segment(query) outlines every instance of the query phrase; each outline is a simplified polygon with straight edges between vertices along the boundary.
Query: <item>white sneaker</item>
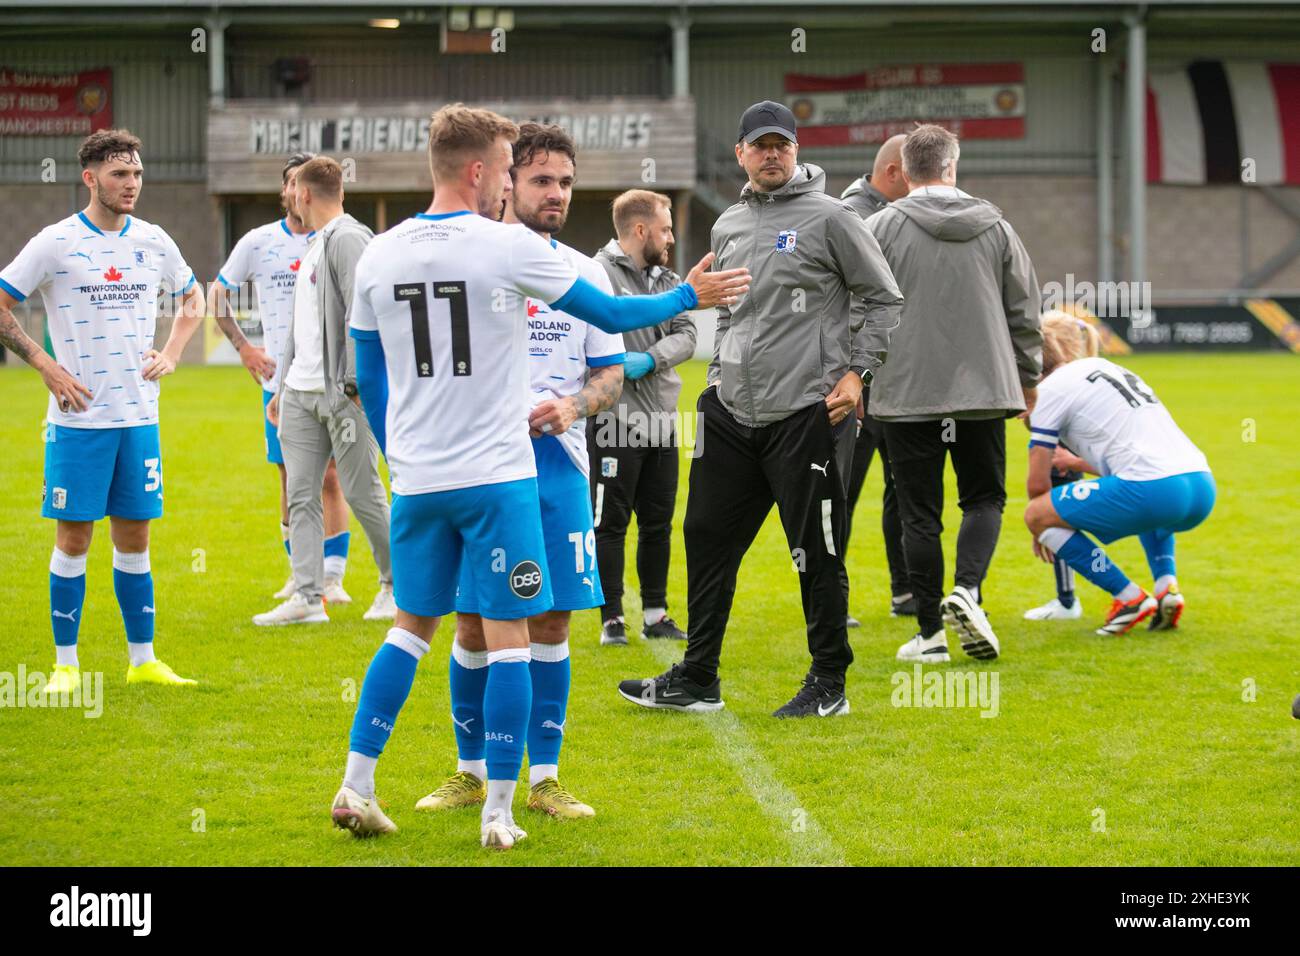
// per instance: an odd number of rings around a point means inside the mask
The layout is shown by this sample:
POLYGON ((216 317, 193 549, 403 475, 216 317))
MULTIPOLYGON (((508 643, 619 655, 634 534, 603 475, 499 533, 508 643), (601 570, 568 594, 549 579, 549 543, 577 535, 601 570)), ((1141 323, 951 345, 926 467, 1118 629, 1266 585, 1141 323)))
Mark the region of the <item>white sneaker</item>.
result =
POLYGON ((370 607, 363 615, 363 619, 368 621, 387 620, 394 620, 397 609, 391 584, 382 584, 370 607))
POLYGON ((515 824, 513 820, 506 816, 504 811, 500 809, 492 810, 481 826, 481 846, 507 850, 527 837, 527 833, 515 824))
POLYGON ((366 837, 396 832, 398 828, 383 812, 379 806, 377 798, 367 799, 349 787, 343 786, 335 797, 331 810, 331 817, 336 827, 348 830, 356 837, 366 837))
POLYGON ((946 662, 951 661, 945 631, 942 629, 927 638, 919 633, 899 648, 896 656, 897 660, 910 661, 933 662, 946 662))
POLYGON ((272 597, 278 600, 284 600, 292 596, 296 591, 296 586, 292 572, 284 586, 275 593, 272 597))
POLYGON ((946 622, 955 628, 960 638, 963 650, 968 656, 980 660, 996 660, 1000 651, 999 643, 985 613, 967 589, 956 585, 950 595, 941 602, 940 607, 946 622))
POLYGON ((326 604, 335 605, 346 605, 352 603, 352 599, 344 589, 340 578, 334 577, 326 577, 323 597, 326 604))
POLYGON ((1054 598, 1042 606, 1025 611, 1023 617, 1027 620, 1074 620, 1082 617, 1081 601, 1076 597, 1072 605, 1068 608, 1062 605, 1058 598, 1054 598))
POLYGON ((318 600, 314 603, 309 603, 300 593, 294 592, 291 597, 271 611, 253 616, 253 623, 260 626, 273 626, 295 624, 328 622, 329 619, 322 601, 318 600))

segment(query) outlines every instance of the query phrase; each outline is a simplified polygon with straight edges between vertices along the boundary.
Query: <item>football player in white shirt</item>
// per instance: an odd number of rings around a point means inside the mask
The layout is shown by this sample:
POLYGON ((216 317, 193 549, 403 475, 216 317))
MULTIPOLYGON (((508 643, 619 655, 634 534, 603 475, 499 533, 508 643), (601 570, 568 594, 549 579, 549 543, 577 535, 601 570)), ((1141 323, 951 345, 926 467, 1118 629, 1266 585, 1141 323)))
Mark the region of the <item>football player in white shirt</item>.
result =
MULTIPOLYGON (((587 418, 614 406, 622 392, 624 350, 622 336, 609 334, 530 297, 526 302, 532 392, 529 425, 536 465, 543 534, 554 602, 552 609, 528 619, 532 705, 528 724, 529 808, 566 818, 592 817, 595 810, 577 799, 558 782, 558 761, 564 733, 570 681, 569 638, 571 611, 601 607, 604 597, 596 563, 594 519, 588 485, 587 418)), ((462 564, 456 605, 457 623, 449 670, 452 718, 459 759, 456 773, 415 806, 421 810, 441 810, 481 804, 486 798, 486 766, 483 727, 483 697, 488 674, 486 642, 468 561, 462 564)), ((552 244, 590 283, 613 295, 613 289, 603 266, 552 238, 565 226, 575 177, 576 146, 561 127, 524 123, 514 144, 513 186, 503 221, 522 224, 552 244)))
POLYGON ((1081 357, 1085 346, 1073 317, 1060 316, 1043 321, 1043 378, 1029 420, 1030 431, 1027 524, 1034 539, 1034 552, 1046 562, 1062 557, 1075 571, 1113 596, 1111 608, 1098 634, 1119 636, 1148 618, 1150 630, 1175 629, 1185 606, 1175 576, 1174 535, 1203 523, 1213 507, 1217 490, 1204 454, 1182 432, 1148 386, 1135 374, 1101 357, 1081 357), (1138 535, 1155 581, 1153 597, 1124 574, 1084 532, 1090 532, 1106 544, 1123 537, 1138 535), (1073 450, 1084 470, 1101 476, 1051 488, 1052 458, 1061 444, 1073 450))
POLYGON ((87 557, 95 522, 109 515, 113 547, 114 587, 124 621, 130 661, 127 683, 193 685, 153 655, 155 601, 148 546, 150 521, 162 515, 163 483, 158 424, 159 379, 174 371, 184 347, 204 318, 203 293, 172 239, 161 228, 132 216, 142 188, 141 142, 129 130, 115 129, 95 132, 80 145, 79 157, 90 198, 85 210, 43 229, 0 274, 0 342, 40 372, 50 396, 45 433, 45 474, 42 515, 57 520, 56 542, 50 565, 51 617, 57 660, 45 691, 70 694, 80 683, 77 640, 85 594, 87 557), (51 359, 19 326, 11 309, 38 291, 43 301, 55 357, 51 359), (153 342, 160 294, 179 305, 167 344, 159 352, 153 342))
POLYGON ((391 534, 397 619, 366 673, 354 719, 344 780, 330 811, 334 823, 362 837, 396 830, 375 798, 374 770, 441 617, 454 610, 462 563, 467 565, 481 616, 488 663, 482 710, 488 788, 480 826, 481 845, 507 849, 526 835, 513 821, 512 801, 528 732, 532 700, 528 619, 553 607, 529 422, 528 328, 525 299, 534 298, 612 333, 655 324, 686 309, 733 302, 749 289, 746 270, 706 272, 713 256, 705 256, 679 288, 659 296, 612 297, 580 278, 577 269, 538 235, 521 225, 497 222, 510 191, 516 125, 495 113, 454 104, 435 112, 430 122, 429 145, 435 196, 430 209, 376 237, 360 259, 350 320, 356 344, 358 389, 368 418, 388 459, 393 492, 391 534))
MULTIPOLYGON (((290 157, 282 169, 281 203, 285 217, 250 230, 235 245, 208 294, 209 313, 237 351, 245 367, 262 387, 262 421, 267 461, 277 466, 280 484, 280 532, 286 553, 290 550, 285 466, 276 427, 267 418, 266 407, 279 389, 278 365, 293 318, 294 287, 299 265, 314 233, 305 225, 293 204, 292 173, 315 155, 301 151, 290 157), (255 286, 263 332, 263 347, 257 347, 247 340, 231 312, 230 296, 251 281, 255 286)), ((322 486, 324 522, 325 600, 333 606, 352 602, 342 585, 350 541, 348 508, 340 486, 335 463, 331 458, 322 486)), ((295 587, 291 570, 287 583, 274 596, 280 599, 291 597, 295 587)))

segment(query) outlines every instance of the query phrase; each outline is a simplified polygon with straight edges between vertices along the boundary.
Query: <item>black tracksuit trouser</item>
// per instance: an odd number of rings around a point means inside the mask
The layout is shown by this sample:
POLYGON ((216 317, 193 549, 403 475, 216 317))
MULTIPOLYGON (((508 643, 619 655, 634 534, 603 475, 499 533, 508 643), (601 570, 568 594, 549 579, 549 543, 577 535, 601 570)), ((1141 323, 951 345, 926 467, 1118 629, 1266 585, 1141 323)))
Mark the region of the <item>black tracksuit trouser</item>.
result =
POLYGON ((1005 418, 970 420, 949 418, 916 422, 885 421, 885 437, 888 444, 903 525, 904 545, 911 587, 917 602, 920 633, 928 637, 942 628, 940 606, 944 581, 944 561, 941 542, 945 461, 950 454, 956 475, 962 519, 957 538, 955 584, 972 590, 982 584, 998 540, 1006 498, 1005 481, 1006 459, 1005 418))
POLYGON ((846 547, 852 531, 852 522, 858 500, 874 455, 878 454, 884 482, 881 522, 881 529, 890 578, 891 595, 895 597, 909 593, 910 588, 902 539, 902 524, 896 489, 887 446, 884 440, 883 423, 869 417, 864 419, 855 443, 848 489, 848 529, 846 535, 846 547))
POLYGON ((671 532, 679 479, 679 449, 674 445, 663 447, 633 446, 600 447, 595 434, 589 434, 590 477, 595 527, 597 562, 605 598, 601 613, 602 622, 623 615, 625 541, 630 518, 635 513, 638 525, 636 560, 642 606, 667 608, 667 585, 671 552, 671 532))
POLYGON ((841 684, 853 657, 846 631, 847 603, 842 585, 847 480, 853 447, 854 415, 832 429, 825 404, 820 402, 764 427, 745 427, 724 408, 714 388, 707 388, 698 401, 697 458, 692 462, 684 530, 688 583, 689 639, 684 661, 689 679, 707 685, 715 679, 741 562, 775 502, 798 575, 813 675, 841 684))

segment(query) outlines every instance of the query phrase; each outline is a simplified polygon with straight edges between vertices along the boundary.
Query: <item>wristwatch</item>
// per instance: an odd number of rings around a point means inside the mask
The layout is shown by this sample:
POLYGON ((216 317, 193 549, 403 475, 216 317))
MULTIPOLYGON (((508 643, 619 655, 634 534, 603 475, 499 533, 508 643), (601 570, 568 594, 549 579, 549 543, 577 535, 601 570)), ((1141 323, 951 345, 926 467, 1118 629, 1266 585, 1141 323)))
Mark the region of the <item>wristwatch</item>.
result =
POLYGON ((864 386, 869 385, 873 376, 867 369, 865 366, 854 366, 849 369, 858 375, 864 386))
POLYGON ((348 382, 343 385, 344 394, 349 398, 355 398, 358 394, 358 389, 355 383, 348 382))

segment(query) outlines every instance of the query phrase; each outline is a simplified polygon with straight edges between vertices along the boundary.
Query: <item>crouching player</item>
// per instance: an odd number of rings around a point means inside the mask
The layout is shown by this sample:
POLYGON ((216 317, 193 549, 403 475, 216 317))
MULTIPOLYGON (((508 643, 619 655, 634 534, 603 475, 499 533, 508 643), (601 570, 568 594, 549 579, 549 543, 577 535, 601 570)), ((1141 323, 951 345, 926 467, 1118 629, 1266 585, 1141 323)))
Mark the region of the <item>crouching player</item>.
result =
POLYGON ((1204 455, 1177 426, 1167 410, 1137 375, 1103 358, 1084 356, 1076 320, 1071 317, 1044 320, 1043 378, 1029 422, 1031 431, 1026 522, 1034 539, 1034 552, 1046 562, 1061 558, 1086 579, 1109 592, 1114 600, 1099 634, 1119 636, 1148 618, 1150 630, 1175 629, 1185 606, 1175 576, 1174 534, 1196 528, 1209 515, 1215 500, 1215 484, 1204 455), (1138 534, 1154 578, 1154 597, 1130 580, 1084 532, 1090 532, 1104 543, 1138 534), (1067 444, 1099 479, 1075 481, 1052 490, 1050 477, 1055 450, 1067 444))
MULTIPOLYGON (((529 423, 536 466, 542 528, 554 602, 551 610, 528 619, 532 704, 527 735, 530 792, 527 807, 564 818, 594 817, 594 811, 558 783, 558 759, 564 735, 570 679, 568 636, 572 611, 601 607, 604 599, 597 569, 593 513, 588 486, 589 464, 585 432, 585 418, 612 407, 622 391, 624 348, 621 336, 609 334, 530 298, 526 305, 529 329, 529 368, 532 390, 529 423)), ((488 651, 468 561, 463 561, 456 605, 458 616, 449 672, 452 715, 459 757, 456 773, 415 807, 430 811, 482 804, 487 797, 484 722, 484 694, 488 677, 488 651)), ((612 295, 614 291, 602 266, 552 238, 565 224, 575 176, 576 146, 563 128, 524 123, 514 144, 513 191, 507 201, 505 222, 525 225, 551 244, 589 283, 612 295)))
MULTIPOLYGON (((1025 620, 1074 620, 1082 617, 1082 608, 1074 588, 1074 573, 1070 566, 1058 555, 1053 563, 1056 587, 1056 596, 1044 605, 1024 611, 1025 620)), ((1052 489, 1083 479, 1087 464, 1063 445, 1058 445, 1053 454, 1051 474, 1052 489)), ((1081 357, 1096 357, 1100 350, 1100 338, 1095 328, 1086 320, 1059 310, 1050 310, 1042 315, 1043 321, 1057 318, 1074 322, 1081 340, 1081 357)))

